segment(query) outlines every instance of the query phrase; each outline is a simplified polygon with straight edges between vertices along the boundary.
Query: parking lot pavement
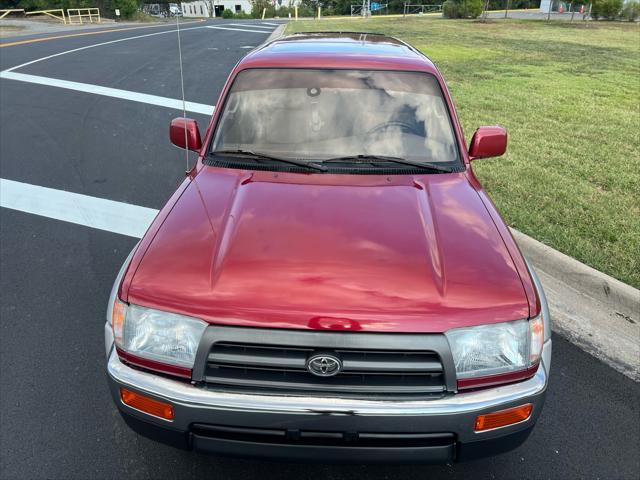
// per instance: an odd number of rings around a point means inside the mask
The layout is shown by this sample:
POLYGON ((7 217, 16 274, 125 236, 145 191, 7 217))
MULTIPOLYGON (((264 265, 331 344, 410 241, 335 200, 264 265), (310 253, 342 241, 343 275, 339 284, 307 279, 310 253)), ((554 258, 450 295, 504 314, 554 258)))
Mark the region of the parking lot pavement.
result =
MULTIPOLYGON (((297 465, 222 458, 179 451, 137 436, 123 424, 109 396, 104 369, 103 324, 109 290, 120 265, 137 239, 4 208, 0 210, 0 478, 255 478, 477 478, 638 478, 640 470, 640 386, 562 339, 554 337, 553 371, 545 410, 530 439, 516 451, 491 459, 453 466, 375 466, 297 465)), ((0 166, 1 178, 159 209, 183 178, 185 155, 168 144, 168 121, 181 113, 172 108, 82 91, 0 78, 0 166)), ((170 98, 180 98, 175 35, 169 26, 157 29, 168 33, 111 43, 54 57, 14 70, 29 75, 170 98)), ((266 39, 271 29, 238 27, 227 21, 227 30, 200 28, 182 33, 187 101, 213 105, 230 69, 248 50, 266 39)), ((143 31, 126 31, 0 48, 0 68, 4 70, 32 60, 91 45, 143 35, 143 31)), ((195 114, 203 126, 208 118, 195 114)))

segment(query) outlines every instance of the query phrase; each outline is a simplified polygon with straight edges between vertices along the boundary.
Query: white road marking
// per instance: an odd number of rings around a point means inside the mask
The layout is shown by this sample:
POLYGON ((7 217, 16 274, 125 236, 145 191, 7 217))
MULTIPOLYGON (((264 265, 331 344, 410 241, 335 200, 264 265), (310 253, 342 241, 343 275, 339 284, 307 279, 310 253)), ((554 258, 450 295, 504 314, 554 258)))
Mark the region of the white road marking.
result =
POLYGON ((157 214, 158 210, 105 199, 28 184, 0 178, 0 206, 11 209, 111 232, 138 238, 142 237, 157 214))
MULTIPOLYGON (((111 44, 123 42, 131 40, 177 32, 177 28, 173 30, 171 30, 141 35, 103 42, 69 50, 43 57, 12 67, 3 71, 4 72, 9 72, 43 61, 60 56, 88 49, 111 44)), ((181 32, 199 29, 208 28, 207 26, 198 26, 200 27, 180 28, 181 32)))
MULTIPOLYGON (((0 207, 11 209, 138 238, 142 237, 157 214, 158 210, 105 199, 0 178, 0 207)), ((176 32, 176 29, 103 42, 61 52, 33 60, 10 68, 0 72, 0 78, 56 87, 177 109, 181 109, 183 104, 180 100, 94 85, 14 72, 17 69, 63 55, 101 46, 137 39, 176 32)), ((187 101, 187 111, 211 115, 216 107, 187 101)), ((184 31, 204 28, 259 33, 270 33, 265 31, 209 26, 180 29, 184 31)))
MULTIPOLYGON (((0 72, 0 78, 56 87, 139 102, 181 110, 183 105, 180 100, 100 86, 51 78, 19 73, 14 71, 18 69, 60 56, 93 48, 132 40, 177 32, 177 29, 157 32, 98 43, 61 52, 33 60, 10 68, 0 72)), ((187 102, 187 111, 208 115, 212 114, 214 107, 208 105, 191 102, 187 102)), ((181 28, 180 32, 206 28, 206 26, 197 26, 199 27, 181 28)))
MULTIPOLYGON (((96 85, 76 82, 15 72, 9 71, 1 71, 0 78, 13 80, 77 91, 92 94, 116 98, 170 108, 178 110, 182 110, 183 106, 181 100, 118 89, 96 85)), ((214 106, 192 102, 185 102, 186 110, 190 112, 211 116, 215 108, 214 106)))
POLYGON ((270 26, 265 26, 258 24, 249 24, 234 23, 230 23, 225 25, 233 26, 237 26, 264 29, 272 30, 274 29, 270 26))
MULTIPOLYGON (((103 42, 61 52, 40 58, 0 71, 0 78, 60 88, 127 100, 181 110, 182 106, 181 100, 95 85, 58 79, 14 72, 18 69, 60 56, 93 48, 132 40, 177 32, 177 29, 157 32, 103 42)), ((207 115, 211 115, 216 107, 193 102, 186 102, 186 111, 207 115)), ((214 26, 199 26, 197 27, 183 28, 179 31, 187 31, 206 28, 257 33, 269 33, 268 31, 258 30, 250 30, 238 28, 229 28, 214 26)), ((258 28, 269 28, 254 25, 258 28)), ((254 47, 241 47, 245 49, 254 47)))
POLYGON ((234 31, 238 31, 256 33, 267 34, 271 32, 269 31, 257 30, 253 30, 238 28, 229 28, 217 26, 207 26, 203 28, 206 28, 224 30, 234 31))
POLYGON ((283 24, 281 23, 276 23, 263 22, 261 23, 265 25, 278 26, 283 24))
POLYGON ((254 46, 249 45, 240 47, 242 49, 252 49, 256 47, 254 46))

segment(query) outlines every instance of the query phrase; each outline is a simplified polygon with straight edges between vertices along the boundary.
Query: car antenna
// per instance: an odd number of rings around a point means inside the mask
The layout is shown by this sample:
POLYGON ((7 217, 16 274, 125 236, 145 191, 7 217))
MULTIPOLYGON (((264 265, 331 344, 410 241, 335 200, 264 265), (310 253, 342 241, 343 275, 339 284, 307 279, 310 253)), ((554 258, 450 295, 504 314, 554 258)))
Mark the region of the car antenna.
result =
MULTIPOLYGON (((176 22, 177 32, 178 48, 179 60, 180 78, 181 90, 182 106, 184 123, 185 146, 188 146, 188 136, 186 118, 186 109, 185 94, 184 85, 183 66, 181 50, 180 24, 179 20, 180 16, 176 14, 176 22)), ((188 174, 190 170, 189 167, 189 149, 185 147, 186 165, 186 169, 185 174, 188 174)))

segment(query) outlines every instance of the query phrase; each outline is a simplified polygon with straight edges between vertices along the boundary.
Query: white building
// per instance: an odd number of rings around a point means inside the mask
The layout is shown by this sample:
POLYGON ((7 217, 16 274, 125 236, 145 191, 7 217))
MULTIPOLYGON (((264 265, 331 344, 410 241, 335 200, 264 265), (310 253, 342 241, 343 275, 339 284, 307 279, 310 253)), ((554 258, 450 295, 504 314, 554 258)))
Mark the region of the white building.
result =
POLYGON ((543 13, 548 13, 551 7, 551 12, 559 10, 558 9, 559 2, 555 0, 541 0, 540 7, 540 12, 543 13))
MULTIPOLYGON (((202 18, 221 17, 224 10, 227 9, 235 13, 243 13, 250 14, 253 6, 249 0, 198 0, 194 1, 181 3, 181 9, 185 17, 195 17, 202 18)), ((275 0, 276 8, 299 5, 301 0, 275 0)))
POLYGON ((251 2, 247 0, 198 0, 194 1, 181 3, 181 7, 184 17, 198 17, 202 18, 217 17, 221 17, 224 10, 227 9, 235 13, 251 13, 252 7, 251 2))

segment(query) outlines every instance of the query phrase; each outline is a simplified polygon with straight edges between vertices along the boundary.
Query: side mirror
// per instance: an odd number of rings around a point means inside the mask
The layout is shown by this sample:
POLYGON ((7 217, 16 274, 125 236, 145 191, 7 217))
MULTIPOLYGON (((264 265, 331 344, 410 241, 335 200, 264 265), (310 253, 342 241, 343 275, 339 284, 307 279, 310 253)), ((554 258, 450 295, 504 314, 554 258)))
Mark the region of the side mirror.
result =
POLYGON ((194 151, 198 151, 202 148, 202 143, 198 126, 196 121, 193 119, 179 117, 172 120, 170 124, 170 139, 173 145, 177 146, 177 147, 194 151))
POLYGON ((469 149, 469 155, 472 160, 482 158, 496 157, 505 154, 507 143, 507 132, 503 127, 497 126, 482 126, 477 129, 472 137, 469 149))

